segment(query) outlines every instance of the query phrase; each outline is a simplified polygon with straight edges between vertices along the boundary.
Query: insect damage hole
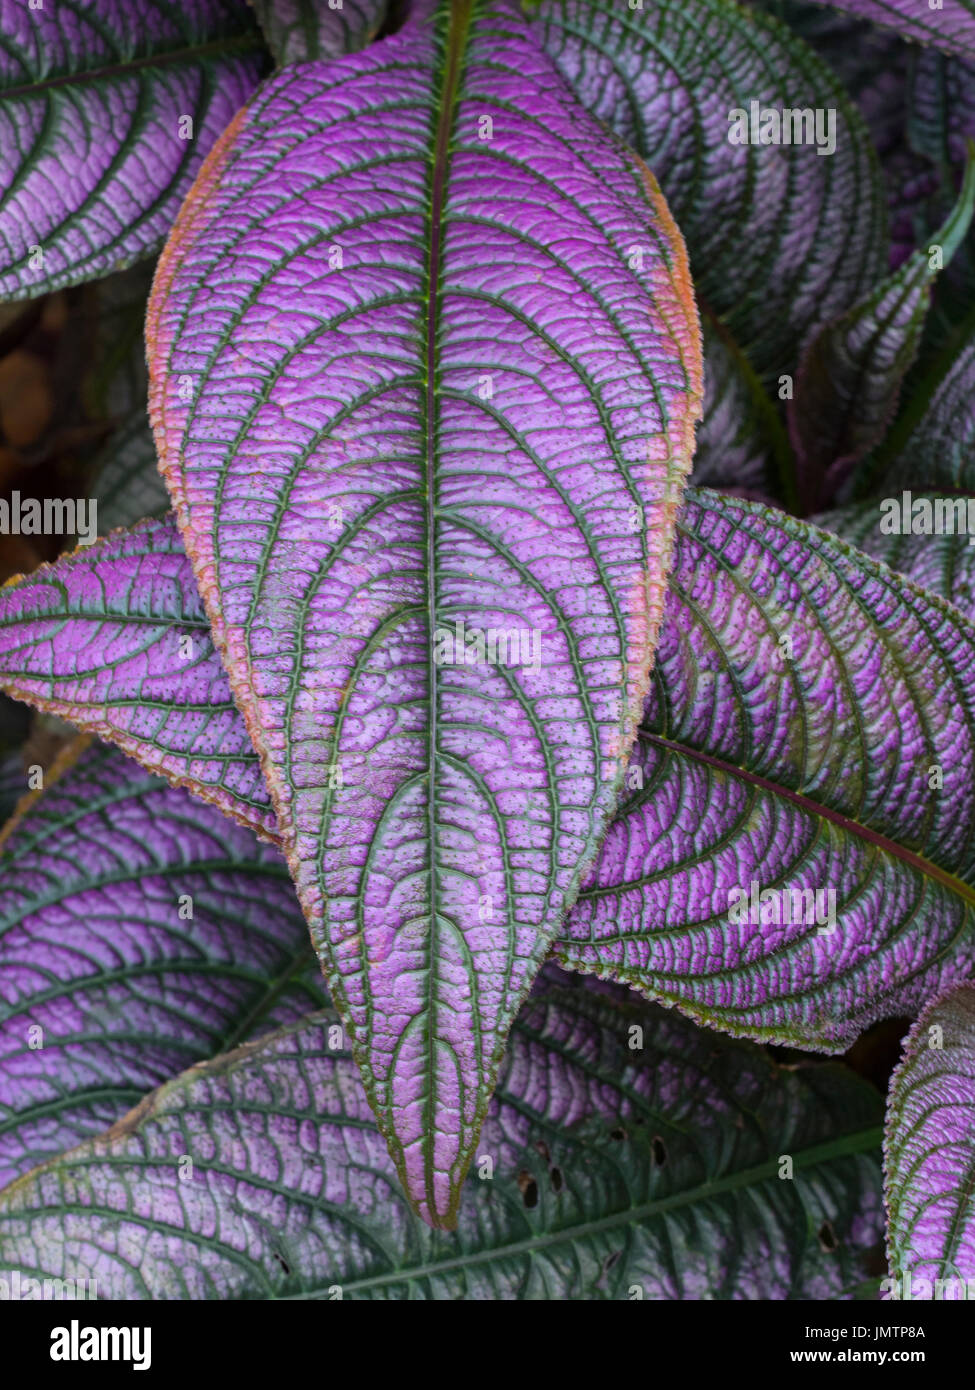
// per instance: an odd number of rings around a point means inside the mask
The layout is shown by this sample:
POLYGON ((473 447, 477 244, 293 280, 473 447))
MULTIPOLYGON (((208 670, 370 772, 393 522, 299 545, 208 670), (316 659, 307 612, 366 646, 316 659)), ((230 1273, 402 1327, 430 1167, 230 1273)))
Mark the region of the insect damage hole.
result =
POLYGON ((534 1208, 538 1201, 538 1186, 536 1180, 529 1172, 523 1170, 518 1174, 517 1182, 521 1192, 524 1206, 529 1209, 534 1208))
POLYGON ((817 1234, 819 1243, 822 1250, 829 1253, 837 1249, 839 1243, 831 1222, 827 1220, 823 1222, 817 1234))
POLYGON ((668 1156, 666 1147, 662 1140, 659 1136, 654 1136, 651 1142, 651 1147, 654 1163, 660 1168, 666 1164, 668 1156))

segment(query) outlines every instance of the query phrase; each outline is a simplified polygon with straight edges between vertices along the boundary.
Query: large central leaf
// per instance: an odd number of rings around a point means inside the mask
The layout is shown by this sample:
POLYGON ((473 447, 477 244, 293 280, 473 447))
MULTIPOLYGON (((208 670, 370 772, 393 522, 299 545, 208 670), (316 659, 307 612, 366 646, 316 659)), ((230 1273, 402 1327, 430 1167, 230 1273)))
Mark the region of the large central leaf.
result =
POLYGON ((303 63, 272 78, 210 156, 161 262, 148 317, 152 412, 165 474, 230 683, 259 753, 304 909, 375 1109, 406 1187, 428 1221, 450 1226, 510 1024, 604 834, 636 730, 664 595, 673 520, 702 393, 699 335, 682 242, 646 169, 581 109, 518 15, 495 3, 424 6, 398 34, 335 64, 303 63))

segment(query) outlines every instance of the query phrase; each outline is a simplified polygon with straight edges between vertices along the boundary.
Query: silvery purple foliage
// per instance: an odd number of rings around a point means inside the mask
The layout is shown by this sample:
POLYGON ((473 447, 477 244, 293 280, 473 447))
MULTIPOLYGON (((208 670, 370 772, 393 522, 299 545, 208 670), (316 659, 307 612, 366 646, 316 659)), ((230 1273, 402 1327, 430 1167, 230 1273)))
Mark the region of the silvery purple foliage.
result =
POLYGON ((972 1, 851 0, 837 12, 788 0, 252 0, 0 3, 0 299, 52 298, 0 312, 0 545, 0 688, 36 711, 27 740, 0 704, 0 925, 0 1269, 98 1281, 101 1297, 151 1299, 838 1299, 938 1295, 938 1281, 973 1278, 972 981, 975 970, 975 279, 972 1), (49 359, 63 330, 79 379, 30 449, 7 431, 21 354, 49 359), (98 540, 57 554, 50 522, 65 476, 98 502, 98 540), (916 1018, 883 1113, 875 1023, 916 1018), (36 481, 38 526, 13 504, 36 481), (799 1057, 853 1048, 841 1063, 799 1057))
POLYGON ((150 776, 105 744, 79 748, 72 766, 17 815, 0 850, 3 908, 0 918, 0 1186, 114 1123, 144 1094, 190 1064, 210 1057, 328 1002, 281 856, 212 808, 150 776))
POLYGON ((975 1162, 975 988, 962 986, 931 1003, 917 1020, 905 1044, 904 1056, 892 1080, 885 1141, 885 1192, 888 1211, 888 1247, 892 1280, 912 1279, 914 1298, 970 1298, 975 1282, 975 1213, 971 1200, 971 1176, 975 1162), (938 1281, 955 1287, 939 1295, 936 1289, 938 1281))
POLYGON ((159 248, 215 137, 257 84, 264 62, 253 16, 244 0, 104 0, 88 7, 60 1, 34 7, 21 0, 2 0, 0 7, 0 298, 20 298, 107 273, 159 248))

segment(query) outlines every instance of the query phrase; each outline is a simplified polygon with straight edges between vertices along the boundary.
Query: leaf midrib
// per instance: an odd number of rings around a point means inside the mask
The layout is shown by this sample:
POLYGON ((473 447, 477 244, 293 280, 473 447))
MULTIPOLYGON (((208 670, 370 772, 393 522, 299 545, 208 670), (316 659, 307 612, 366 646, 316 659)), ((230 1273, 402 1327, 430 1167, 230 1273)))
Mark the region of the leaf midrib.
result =
MULTIPOLYGON (((522 1255, 533 1255, 550 1247, 568 1242, 573 1243, 615 1228, 649 1221, 665 1213, 741 1189, 778 1176, 779 1157, 774 1155, 762 1163, 672 1195, 599 1218, 574 1224, 548 1234, 535 1234, 507 1244, 349 1282, 342 1282, 343 1295, 391 1284, 417 1281, 454 1270, 522 1255)), ((792 1155, 794 1172, 838 1159, 869 1152, 882 1144, 883 1126, 875 1126, 826 1142, 792 1155)), ((282 1297, 281 1301, 302 1301, 329 1297, 327 1289, 282 1297)))
POLYGON ((428 660, 429 720, 427 743, 427 841, 430 925, 428 934, 426 990, 427 1029, 426 1046, 428 1080, 424 1098, 423 1145, 426 1199, 431 1214, 439 1216, 433 1184, 436 1097, 435 1093, 437 1016, 436 961, 438 950, 438 919, 436 782, 438 754, 438 674, 434 656, 433 636, 437 626, 437 601, 435 564, 437 517, 435 486, 436 472, 435 422, 437 418, 437 369, 436 350, 440 319, 444 208, 451 139, 463 62, 466 53, 473 0, 456 0, 450 5, 444 52, 445 62, 439 100, 434 152, 429 188, 426 339, 425 346, 425 457, 426 600, 428 631, 428 660))
POLYGON ((61 87, 95 83, 129 75, 140 70, 182 63, 190 65, 203 62, 210 57, 223 57, 263 50, 263 44, 257 32, 243 34, 152 54, 91 69, 57 75, 20 84, 14 87, 0 89, 0 96, 5 100, 33 95, 61 87))

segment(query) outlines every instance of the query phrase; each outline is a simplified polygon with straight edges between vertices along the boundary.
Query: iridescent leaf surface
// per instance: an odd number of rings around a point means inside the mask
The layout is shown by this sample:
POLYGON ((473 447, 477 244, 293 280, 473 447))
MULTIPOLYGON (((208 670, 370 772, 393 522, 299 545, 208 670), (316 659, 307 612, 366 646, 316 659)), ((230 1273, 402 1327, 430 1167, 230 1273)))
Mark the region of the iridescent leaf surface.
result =
POLYGON ((975 497, 941 495, 917 489, 884 498, 877 498, 816 516, 811 521, 907 576, 924 588, 948 600, 975 622, 975 497), (889 529, 895 519, 898 529, 889 529), (945 520, 952 530, 945 530, 945 520))
POLYGON ((465 3, 422 10, 396 34, 330 65, 300 64, 270 79, 211 156, 163 255, 148 318, 153 421, 164 471, 231 686, 259 753, 299 893, 383 1129, 408 1188, 426 1219, 450 1226, 511 1021, 606 830, 637 726, 664 595, 674 513, 689 465, 701 396, 699 331, 682 242, 651 176, 580 107, 513 9, 505 4, 465 3))
POLYGON ((911 1299, 971 1297, 975 1286, 975 1057, 975 988, 969 985, 957 989, 929 1005, 917 1020, 905 1044, 903 1059, 892 1077, 884 1145, 885 1193, 888 1215, 887 1243, 891 1274, 898 1281, 911 1276, 911 1299), (938 1293, 933 1282, 963 1280, 967 1288, 938 1293))
MULTIPOLYGON (((696 287, 706 305, 717 312, 768 385, 793 370, 799 349, 814 330, 837 316, 874 284, 886 265, 886 219, 876 159, 863 121, 843 89, 819 58, 775 19, 724 0, 649 0, 639 9, 611 0, 545 0, 528 5, 542 40, 583 102, 640 153, 661 183, 688 246, 696 287), (820 155, 813 130, 800 129, 809 143, 758 143, 765 113, 786 111, 833 112, 834 152, 820 155), (731 143, 735 111, 747 117, 748 144, 731 143)), ((824 116, 822 150, 830 147, 824 116)))
POLYGON ((723 1031, 805 1047, 841 1051, 874 1019, 911 1011, 975 966, 975 627, 959 612, 817 528, 751 504, 698 492, 681 513, 678 551, 639 752, 628 776, 631 797, 612 828, 556 950, 562 964, 622 981, 723 1031))
POLYGON ((328 1001, 286 867, 281 856, 215 810, 148 775, 114 749, 94 744, 22 811, 4 833, 0 861, 0 1186, 116 1121, 146 1092, 197 1061, 234 1046, 263 1029, 288 1022, 328 1001))
POLYGON ((129 531, 116 533, 0 588, 0 685, 12 695, 114 743, 149 770, 191 790, 267 838, 277 839, 276 821, 246 729, 233 702, 182 543, 173 522, 146 521, 129 531))
POLYGON ((709 1036, 666 1011, 621 1006, 579 990, 551 991, 529 1003, 515 1026, 498 1091, 477 1148, 482 1175, 468 1178, 456 1233, 419 1226, 403 1196, 352 1063, 328 1048, 328 1014, 184 1075, 149 1098, 108 1134, 28 1176, 0 1197, 0 1267, 96 1281, 99 1299, 246 1298, 424 1300, 834 1299, 862 1281, 866 1255, 882 1234, 879 1161, 881 1100, 874 1088, 834 1064, 781 1069, 758 1049, 709 1036), (177 1154, 193 1159, 192 1177, 177 1178, 177 1154), (783 1154, 792 1158, 792 1180, 781 1180, 783 1154))
POLYGON ((62 0, 32 8, 23 0, 0 0, 0 298, 23 298, 105 274, 155 250, 169 230, 209 148, 257 83, 266 61, 255 22, 244 0, 62 0))

